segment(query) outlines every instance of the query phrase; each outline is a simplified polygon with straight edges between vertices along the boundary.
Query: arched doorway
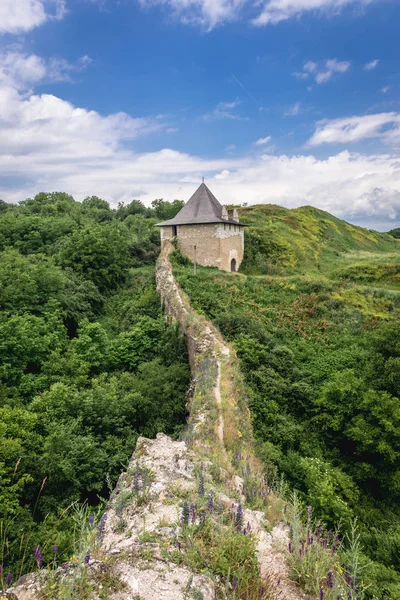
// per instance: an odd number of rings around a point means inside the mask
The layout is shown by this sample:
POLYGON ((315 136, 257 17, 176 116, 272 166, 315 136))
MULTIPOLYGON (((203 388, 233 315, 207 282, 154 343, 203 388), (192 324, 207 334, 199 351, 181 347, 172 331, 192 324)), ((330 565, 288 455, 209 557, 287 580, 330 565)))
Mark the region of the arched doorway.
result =
POLYGON ((237 270, 237 266, 236 259, 233 258, 231 261, 231 272, 236 272, 237 270))

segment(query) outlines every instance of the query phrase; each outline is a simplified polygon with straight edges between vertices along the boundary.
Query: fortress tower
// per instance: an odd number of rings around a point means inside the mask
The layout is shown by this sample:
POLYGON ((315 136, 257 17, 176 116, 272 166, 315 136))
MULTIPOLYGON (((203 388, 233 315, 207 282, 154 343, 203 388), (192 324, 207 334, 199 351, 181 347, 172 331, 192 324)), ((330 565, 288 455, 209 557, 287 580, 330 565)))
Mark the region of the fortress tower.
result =
POLYGON ((244 249, 244 229, 245 225, 239 222, 238 214, 236 209, 229 214, 226 207, 221 205, 206 185, 203 182, 197 190, 177 215, 172 219, 156 225, 161 228, 161 243, 176 238, 181 251, 193 261, 196 253, 196 262, 203 266, 212 266, 227 271, 237 271, 243 259, 244 249))

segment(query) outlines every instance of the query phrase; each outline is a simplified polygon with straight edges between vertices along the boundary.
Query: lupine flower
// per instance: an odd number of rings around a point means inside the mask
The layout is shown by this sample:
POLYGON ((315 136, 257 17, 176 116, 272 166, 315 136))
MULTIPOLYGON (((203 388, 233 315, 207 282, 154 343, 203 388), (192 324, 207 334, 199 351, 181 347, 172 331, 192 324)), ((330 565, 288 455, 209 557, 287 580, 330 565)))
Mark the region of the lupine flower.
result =
POLYGON ((202 473, 201 474, 199 480, 198 492, 199 496, 204 496, 205 492, 204 477, 202 473))
POLYGON ((243 521, 243 509, 241 504, 239 504, 237 508, 237 510, 235 524, 237 530, 240 531, 242 527, 243 521))
POLYGON ((332 549, 331 555, 334 556, 335 552, 336 552, 337 548, 336 544, 333 544, 332 549))
POLYGON ((322 587, 320 589, 320 600, 323 600, 324 598, 324 591, 322 587))
POLYGON ((85 564, 88 564, 90 560, 90 553, 87 553, 84 559, 85 564))
POLYGON ((186 526, 189 524, 190 510, 188 502, 185 500, 182 512, 182 518, 181 516, 182 523, 185 527, 186 526))
POLYGON ((43 564, 43 559, 41 551, 39 546, 37 545, 34 550, 34 556, 36 560, 38 567, 41 568, 43 564))
POLYGON ((10 585, 12 581, 12 574, 9 572, 6 577, 6 585, 10 585))
POLYGON ((58 553, 59 549, 60 548, 56 545, 54 545, 53 548, 53 553, 56 554, 58 553))
POLYGON ((100 541, 104 538, 105 532, 106 522, 108 517, 108 513, 104 513, 101 518, 98 525, 97 532, 97 537, 100 541))
POLYGON ((337 594, 336 600, 341 600, 342 596, 339 594, 338 596, 337 594))
POLYGON ((327 579, 327 584, 328 588, 332 589, 334 585, 333 574, 332 572, 328 572, 327 579))
POLYGON ((191 504, 190 507, 190 514, 192 523, 195 523, 197 519, 197 510, 195 505, 193 504, 191 504))

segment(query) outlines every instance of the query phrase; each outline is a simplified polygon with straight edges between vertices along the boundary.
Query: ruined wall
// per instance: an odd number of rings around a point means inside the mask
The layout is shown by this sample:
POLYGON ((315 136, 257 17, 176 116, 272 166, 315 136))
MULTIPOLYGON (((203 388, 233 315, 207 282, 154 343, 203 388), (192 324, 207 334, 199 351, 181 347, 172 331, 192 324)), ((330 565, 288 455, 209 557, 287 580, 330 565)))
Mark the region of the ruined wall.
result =
MULTIPOLYGON (((288 540, 287 526, 267 520, 268 511, 275 502, 280 502, 265 485, 263 474, 253 454, 253 434, 237 357, 216 328, 192 308, 188 298, 180 289, 174 277, 169 257, 173 245, 165 241, 156 269, 156 280, 167 318, 178 322, 187 340, 193 381, 188 401, 189 418, 184 440, 177 442, 160 433, 155 440, 140 439, 126 471, 120 478, 97 529, 83 540, 82 552, 72 562, 61 565, 53 575, 45 571, 25 576, 15 586, 4 593, 7 600, 31 600, 87 597, 93 600, 213 600, 225 600, 236 596, 230 580, 209 572, 205 575, 188 558, 189 547, 183 529, 196 536, 205 510, 212 530, 220 532, 219 543, 225 544, 225 532, 237 531, 237 527, 229 521, 229 515, 241 512, 246 531, 237 535, 254 536, 254 553, 245 564, 260 564, 256 582, 261 586, 251 598, 268 598, 272 600, 301 600, 302 596, 289 578, 285 556, 288 540), (60 595, 58 586, 76 586, 77 582, 91 591, 89 596, 76 593, 60 595), (254 485, 265 503, 265 510, 251 510, 248 506, 254 485), (190 518, 183 522, 185 506, 190 518)), ((211 555, 222 551, 220 546, 211 555)))

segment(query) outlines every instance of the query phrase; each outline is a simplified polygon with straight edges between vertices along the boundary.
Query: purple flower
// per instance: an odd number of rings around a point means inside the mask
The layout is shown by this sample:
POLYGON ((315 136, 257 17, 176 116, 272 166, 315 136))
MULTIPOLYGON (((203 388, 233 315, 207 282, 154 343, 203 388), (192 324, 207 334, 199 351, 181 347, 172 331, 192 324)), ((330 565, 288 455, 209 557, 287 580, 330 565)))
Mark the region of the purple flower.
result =
POLYGON ((332 572, 328 572, 327 579, 327 584, 328 588, 332 589, 334 585, 333 574, 332 572))
POLYGON ((37 545, 34 550, 34 556, 36 561, 39 568, 41 568, 43 564, 43 559, 41 551, 39 546, 37 545))
POLYGON ((235 523, 236 528, 239 532, 241 530, 243 523, 243 509, 241 504, 239 504, 237 508, 235 523))
POLYGON ((281 582, 281 581, 280 577, 277 582, 278 587, 279 586, 281 582))
POLYGON ((192 504, 190 506, 190 516, 192 523, 195 523, 197 519, 197 510, 196 505, 192 504))
POLYGON ((200 496, 204 496, 205 492, 204 477, 202 473, 201 474, 199 480, 198 493, 200 496))
POLYGON ((337 548, 336 544, 333 544, 332 549, 331 555, 334 556, 335 552, 336 552, 337 548))
POLYGON ((339 594, 338 596, 337 594, 336 600, 341 600, 342 596, 339 594))
POLYGON ((237 577, 234 577, 233 580, 232 585, 234 592, 237 589, 238 585, 238 581, 237 577))
POLYGON ((88 522, 89 524, 89 529, 92 529, 93 527, 95 518, 94 515, 90 515, 88 522))
POLYGON ((85 564, 89 564, 90 558, 90 553, 87 553, 84 559, 85 564))
POLYGON ((56 554, 58 553, 59 549, 60 548, 56 545, 54 545, 53 548, 53 553, 56 554))
POLYGON ((207 505, 206 506, 209 513, 213 512, 214 508, 214 500, 213 493, 211 490, 208 497, 207 505))
POLYGON ((320 589, 320 600, 323 600, 324 598, 324 591, 322 587, 320 589))
POLYGON ((104 513, 101 518, 98 525, 97 532, 97 540, 102 541, 104 537, 105 533, 106 522, 108 517, 108 513, 104 513))
POLYGON ((12 574, 9 572, 6 577, 6 585, 9 586, 11 584, 12 580, 12 574))
POLYGON ((263 598, 265 594, 265 589, 266 588, 262 587, 260 593, 260 598, 263 598))

